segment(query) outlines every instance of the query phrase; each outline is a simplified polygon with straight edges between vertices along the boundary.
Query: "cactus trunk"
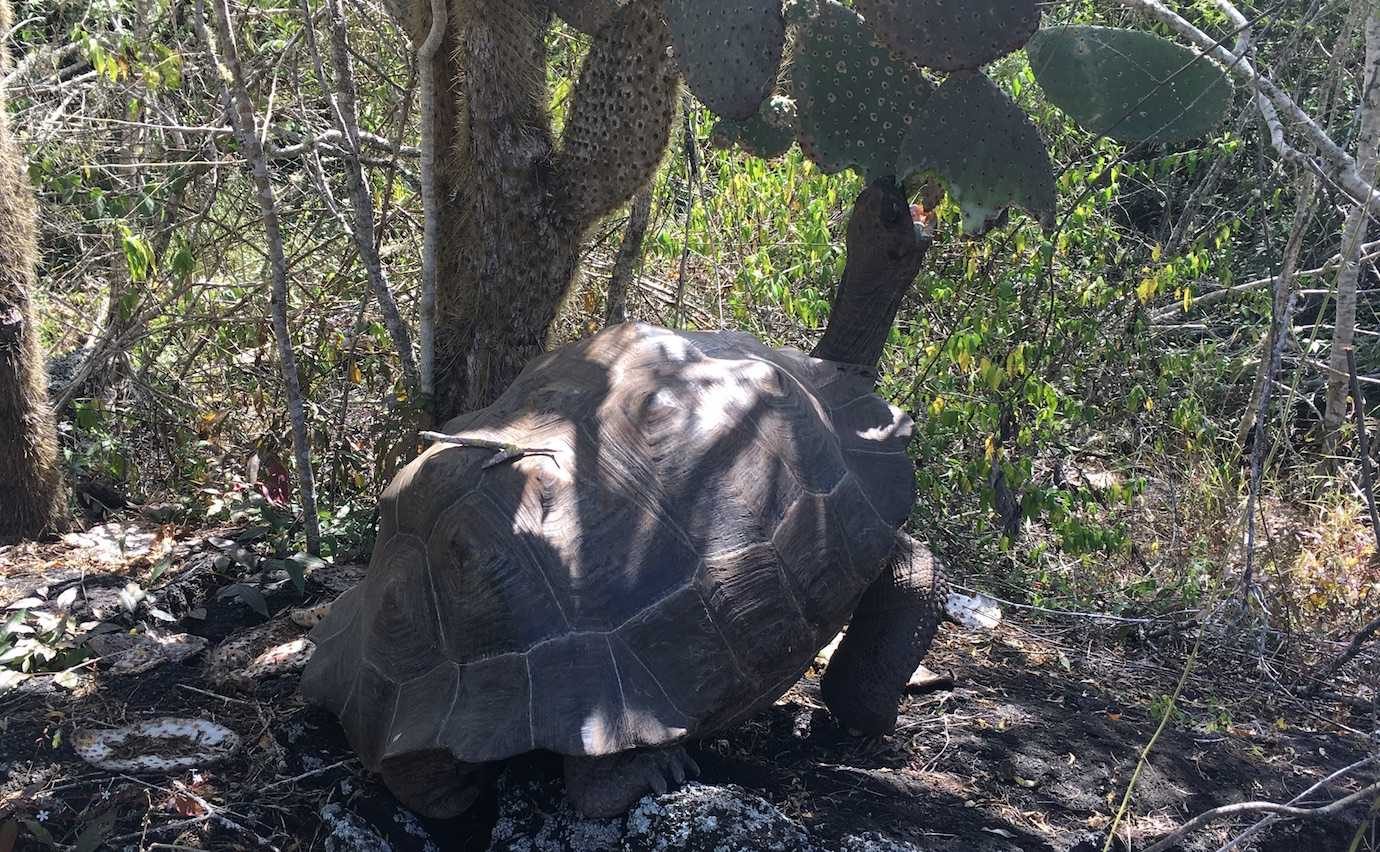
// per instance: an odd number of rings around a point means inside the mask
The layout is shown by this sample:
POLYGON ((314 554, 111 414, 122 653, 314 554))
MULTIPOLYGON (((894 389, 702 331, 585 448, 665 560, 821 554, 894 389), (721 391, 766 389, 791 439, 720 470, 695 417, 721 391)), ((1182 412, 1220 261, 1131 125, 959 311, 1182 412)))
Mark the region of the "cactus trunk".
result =
MULTIPOLYGON (((438 159, 435 172, 439 235, 436 274, 435 392, 432 410, 438 422, 491 403, 548 344, 550 333, 576 279, 582 241, 599 219, 626 203, 654 174, 669 136, 678 84, 665 47, 670 40, 651 0, 634 0, 614 13, 597 35, 579 80, 563 137, 558 142, 552 130, 545 40, 553 18, 547 0, 449 0, 447 30, 430 68, 436 99, 431 126, 438 159)), ((388 7, 418 45, 424 40, 430 24, 429 0, 389 0, 388 7)))
POLYGON ((440 239, 437 260, 436 382, 434 406, 439 420, 485 405, 500 394, 528 361, 544 349, 548 333, 573 278, 577 262, 579 235, 559 232, 550 220, 546 182, 554 144, 548 111, 549 95, 544 79, 547 12, 530 0, 451 0, 450 28, 434 62, 436 101, 433 127, 438 158, 436 173, 440 239))
MULTIPOLYGON (((22 151, 10 132, 5 93, 0 92, 0 544, 36 537, 50 530, 63 511, 64 499, 55 423, 47 392, 47 378, 31 296, 35 283, 37 217, 33 192, 28 181, 22 151)), ((0 31, 8 32, 12 19, 9 0, 0 0, 0 31)), ((7 45, 0 44, 0 73, 11 68, 7 45)))

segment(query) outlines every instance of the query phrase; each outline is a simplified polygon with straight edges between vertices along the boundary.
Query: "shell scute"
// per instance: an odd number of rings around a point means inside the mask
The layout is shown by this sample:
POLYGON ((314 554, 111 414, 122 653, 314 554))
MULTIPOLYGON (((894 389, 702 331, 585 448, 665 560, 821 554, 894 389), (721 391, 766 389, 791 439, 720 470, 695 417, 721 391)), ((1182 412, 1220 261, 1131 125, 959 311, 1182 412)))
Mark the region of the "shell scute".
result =
POLYGON ((618 675, 606 633, 576 633, 535 646, 527 655, 535 699, 532 703, 533 728, 538 746, 566 754, 607 754, 635 746, 622 723, 624 711, 618 675), (568 687, 576 682, 583 687, 575 691, 568 687))
POLYGON ((522 654, 506 654, 467 663, 459 668, 459 688, 447 716, 419 719, 419 723, 435 729, 440 725, 437 743, 468 762, 493 761, 537 748, 531 718, 533 696, 530 686, 528 658, 522 654))
POLYGON ((673 707, 681 714, 695 720, 708 718, 733 696, 743 691, 745 678, 736 663, 736 652, 728 646, 696 589, 688 585, 658 602, 616 631, 616 636, 632 649, 647 671, 652 672, 673 707))

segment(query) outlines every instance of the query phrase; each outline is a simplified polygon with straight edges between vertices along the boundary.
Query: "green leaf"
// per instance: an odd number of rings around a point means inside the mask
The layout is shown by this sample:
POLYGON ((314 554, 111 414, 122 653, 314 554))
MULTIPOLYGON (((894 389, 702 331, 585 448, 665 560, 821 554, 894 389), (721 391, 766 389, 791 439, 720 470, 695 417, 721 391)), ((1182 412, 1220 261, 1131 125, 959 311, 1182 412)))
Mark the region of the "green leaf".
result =
POLYGON ((286 561, 285 568, 299 593, 305 593, 305 573, 308 569, 315 570, 325 567, 328 563, 321 558, 305 553, 298 553, 289 557, 286 561))
POLYGON ((1026 43, 1039 26, 1041 11, 1040 0, 872 0, 856 0, 855 7, 888 44, 920 66, 944 71, 973 70, 1013 51, 1026 43))
POLYGON ((1217 64, 1189 49, 1152 34, 1140 31, 1090 26, 1072 26, 1041 30, 1026 46, 1032 70, 1048 98, 1087 130, 1124 142, 1173 142, 1193 139, 1209 133, 1225 115, 1232 93, 1232 82, 1217 64))
POLYGON ((980 235, 993 225, 1008 206, 1018 204, 1048 228, 1054 223, 1056 193, 1053 172, 1045 145, 1025 113, 980 72, 956 72, 947 79, 917 115, 897 163, 896 175, 904 178, 918 172, 934 173, 946 182, 951 198, 962 208, 965 232, 980 235))
POLYGON ((218 599, 232 598, 247 606, 265 618, 269 618, 270 614, 267 601, 262 592, 255 586, 243 583, 236 583, 221 589, 217 594, 218 599))

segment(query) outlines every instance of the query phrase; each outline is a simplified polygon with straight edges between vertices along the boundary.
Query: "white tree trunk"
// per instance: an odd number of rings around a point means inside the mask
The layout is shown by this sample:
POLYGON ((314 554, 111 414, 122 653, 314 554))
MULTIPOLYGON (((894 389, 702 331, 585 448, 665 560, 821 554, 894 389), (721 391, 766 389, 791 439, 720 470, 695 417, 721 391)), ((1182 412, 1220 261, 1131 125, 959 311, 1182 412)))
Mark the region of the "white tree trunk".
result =
MULTIPOLYGON (((1370 217, 1380 211, 1374 204, 1354 204, 1349 212, 1342 235, 1341 262, 1337 279, 1336 318, 1330 354, 1324 427, 1330 443, 1345 418, 1349 384, 1346 351, 1354 342, 1356 311, 1356 293, 1361 265, 1360 257, 1370 217)), ((1358 172, 1367 180, 1374 180, 1378 158, 1377 146, 1380 142, 1380 4, 1372 4, 1365 26, 1366 50, 1365 75, 1359 106, 1360 130, 1357 147, 1358 172)))
POLYGON ((435 376, 436 287, 440 233, 437 192, 436 165, 437 157, 434 126, 437 106, 437 64, 434 60, 444 38, 448 12, 445 0, 431 0, 431 19, 429 33, 417 52, 421 130, 421 191, 424 220, 424 236, 419 314, 420 364, 420 383, 424 406, 429 415, 434 415, 435 376))

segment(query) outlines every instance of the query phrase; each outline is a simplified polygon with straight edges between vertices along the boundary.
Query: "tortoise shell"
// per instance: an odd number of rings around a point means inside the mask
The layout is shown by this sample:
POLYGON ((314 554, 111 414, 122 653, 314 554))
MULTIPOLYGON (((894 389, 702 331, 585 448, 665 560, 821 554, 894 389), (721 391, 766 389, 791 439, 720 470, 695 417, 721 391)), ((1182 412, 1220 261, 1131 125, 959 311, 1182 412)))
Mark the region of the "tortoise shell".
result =
POLYGON ((914 501, 914 467, 905 453, 912 420, 872 392, 874 375, 866 369, 814 359, 795 349, 771 349, 744 332, 686 333, 627 323, 540 357, 494 405, 445 424, 449 434, 557 451, 488 466, 494 450, 436 443, 399 473, 381 497, 378 537, 366 579, 339 599, 311 636, 317 647, 302 682, 305 695, 338 715, 350 740, 371 770, 391 757, 444 748, 464 762, 492 761, 535 749, 586 756, 675 743, 742 718, 783 694, 843 624, 881 568, 914 501))

